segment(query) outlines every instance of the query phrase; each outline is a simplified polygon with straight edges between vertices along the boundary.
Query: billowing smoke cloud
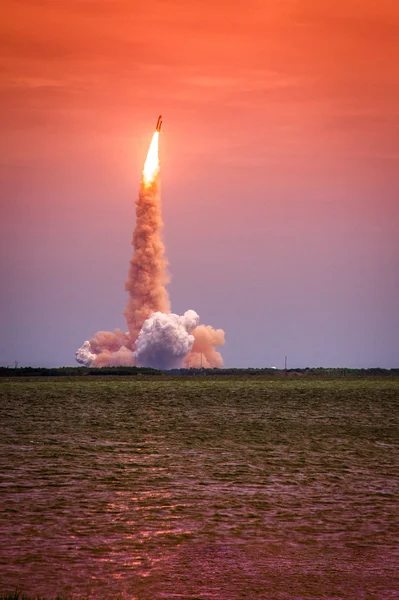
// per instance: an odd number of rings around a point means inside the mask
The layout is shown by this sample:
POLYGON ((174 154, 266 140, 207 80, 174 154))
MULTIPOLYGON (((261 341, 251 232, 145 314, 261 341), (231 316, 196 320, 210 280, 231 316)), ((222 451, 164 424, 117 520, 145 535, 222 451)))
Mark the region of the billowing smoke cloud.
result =
MULTIPOLYGON (((75 354, 77 362, 86 366, 98 367, 115 366, 134 366, 134 355, 131 349, 125 346, 121 346, 117 349, 111 350, 104 348, 98 351, 97 353, 93 352, 89 339, 83 343, 83 344, 76 352, 75 354)), ((111 333, 109 332, 98 332, 101 333, 111 333)))
POLYGON ((214 349, 224 344, 224 333, 222 329, 214 330, 211 326, 199 325, 199 317, 195 311, 189 310, 182 316, 170 313, 170 302, 166 287, 169 280, 165 250, 161 235, 163 226, 159 185, 158 130, 152 140, 143 171, 143 177, 136 202, 136 223, 132 239, 133 253, 125 287, 128 294, 128 299, 124 313, 129 331, 125 333, 118 329, 113 332, 99 331, 91 339, 86 341, 76 352, 76 360, 82 364, 95 367, 140 365, 163 369, 186 367, 219 367, 223 365, 221 354, 214 349))
POLYGON ((76 361, 81 364, 88 366, 90 366, 95 359, 96 358, 96 354, 92 352, 89 340, 86 340, 82 345, 75 353, 76 361))
POLYGON ((119 366, 134 366, 134 356, 131 350, 124 346, 121 346, 118 350, 114 351, 110 351, 105 349, 100 353, 96 355, 95 359, 90 363, 90 366, 94 367, 119 366))
POLYGON ((120 329, 116 329, 115 332, 99 331, 89 340, 85 341, 83 345, 76 351, 76 361, 87 366, 97 367, 112 366, 134 366, 134 355, 131 349, 131 338, 129 333, 123 333, 120 329))
POLYGON ((184 362, 184 366, 188 368, 208 368, 223 367, 223 359, 220 352, 216 351, 215 347, 223 346, 225 342, 225 332, 221 329, 215 330, 213 327, 205 325, 198 325, 192 332, 194 339, 194 343, 190 353, 187 356, 184 362))
POLYGON ((193 310, 189 310, 182 317, 175 314, 166 314, 159 312, 155 312, 145 321, 137 339, 136 346, 136 364, 139 366, 147 366, 166 370, 183 367, 184 359, 190 351, 194 343, 194 336, 190 334, 199 322, 199 316, 193 310))

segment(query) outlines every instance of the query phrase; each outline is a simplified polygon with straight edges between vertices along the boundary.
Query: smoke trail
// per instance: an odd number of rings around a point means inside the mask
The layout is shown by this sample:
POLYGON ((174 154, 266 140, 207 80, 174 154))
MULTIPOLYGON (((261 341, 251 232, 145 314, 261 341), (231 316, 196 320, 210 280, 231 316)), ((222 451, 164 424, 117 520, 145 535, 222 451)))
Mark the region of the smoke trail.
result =
POLYGON ((161 237, 162 223, 158 176, 147 187, 143 180, 140 189, 139 196, 136 202, 136 226, 134 231, 132 243, 134 250, 134 255, 130 262, 128 277, 125 287, 129 295, 124 313, 132 342, 136 340, 144 321, 153 313, 159 311, 167 314, 170 310, 170 304, 168 294, 165 287, 169 280, 167 269, 167 262, 164 256, 165 248, 161 237))
POLYGON ((142 179, 136 204, 136 223, 133 235, 132 244, 134 250, 129 269, 125 288, 128 293, 128 299, 124 313, 129 331, 125 333, 118 329, 113 332, 99 331, 76 351, 76 362, 94 367, 139 365, 165 369, 177 368, 184 365, 190 367, 216 367, 224 365, 221 354, 215 350, 215 346, 224 345, 224 332, 208 326, 198 325, 200 319, 195 311, 189 310, 182 316, 170 313, 170 301, 165 287, 169 280, 165 250, 161 235, 163 226, 161 209, 158 148, 159 132, 158 127, 153 136, 144 166, 142 179))

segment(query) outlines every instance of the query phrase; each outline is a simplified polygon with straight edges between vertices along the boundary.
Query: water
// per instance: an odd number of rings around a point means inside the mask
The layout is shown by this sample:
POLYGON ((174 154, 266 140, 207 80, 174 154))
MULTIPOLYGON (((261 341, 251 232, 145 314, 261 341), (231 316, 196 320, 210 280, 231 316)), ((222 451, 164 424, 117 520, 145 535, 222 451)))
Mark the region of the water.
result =
POLYGON ((382 599, 399 598, 398 563, 398 424, 399 382, 394 380, 286 381, 257 380, 155 379, 60 378, 31 381, 2 381, 0 389, 0 591, 17 589, 50 597, 60 592, 73 598, 151 600, 170 598, 230 600, 245 598, 256 600, 319 598, 382 599))

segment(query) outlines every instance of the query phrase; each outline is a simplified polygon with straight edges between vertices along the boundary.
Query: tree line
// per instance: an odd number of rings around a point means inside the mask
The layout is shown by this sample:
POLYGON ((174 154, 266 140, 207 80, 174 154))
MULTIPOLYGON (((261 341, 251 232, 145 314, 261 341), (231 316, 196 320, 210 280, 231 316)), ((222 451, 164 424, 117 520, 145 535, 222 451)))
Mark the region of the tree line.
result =
POLYGON ((151 368, 139 367, 113 367, 93 368, 79 366, 81 367, 61 367, 55 368, 33 367, 0 367, 0 377, 43 377, 64 376, 68 377, 91 376, 166 376, 170 375, 186 377, 195 376, 266 376, 275 378, 288 377, 340 377, 399 376, 399 368, 388 369, 378 368, 359 369, 345 368, 315 368, 293 369, 251 368, 178 369, 167 371, 162 371, 151 368))

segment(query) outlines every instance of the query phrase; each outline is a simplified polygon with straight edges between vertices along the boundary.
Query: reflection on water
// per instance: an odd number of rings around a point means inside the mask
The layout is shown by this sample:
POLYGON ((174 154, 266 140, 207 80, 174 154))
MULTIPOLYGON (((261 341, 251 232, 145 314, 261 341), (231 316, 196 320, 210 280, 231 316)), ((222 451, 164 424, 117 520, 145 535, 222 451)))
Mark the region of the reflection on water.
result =
POLYGON ((353 598, 397 598, 398 583, 394 561, 398 535, 397 427, 399 386, 395 381, 308 382, 304 381, 248 381, 104 380, 9 381, 0 383, 0 588, 47 595, 67 594, 75 598, 85 595, 93 599, 154 600, 164 598, 238 599, 353 598))

